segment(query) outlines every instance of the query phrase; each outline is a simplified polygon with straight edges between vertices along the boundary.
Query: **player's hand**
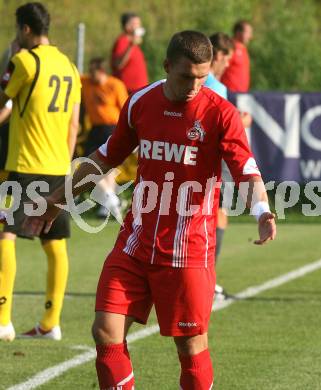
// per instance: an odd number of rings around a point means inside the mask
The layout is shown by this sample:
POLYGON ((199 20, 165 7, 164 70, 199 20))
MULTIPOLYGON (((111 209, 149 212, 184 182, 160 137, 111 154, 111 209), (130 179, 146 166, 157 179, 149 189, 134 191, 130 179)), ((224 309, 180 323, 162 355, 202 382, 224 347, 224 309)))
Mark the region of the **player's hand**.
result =
POLYGON ((131 41, 132 45, 140 45, 142 43, 143 39, 141 36, 138 36, 134 34, 131 37, 131 41))
MULTIPOLYGON (((23 223, 23 230, 29 235, 35 236, 39 236, 43 232, 48 233, 54 221, 57 217, 61 209, 55 205, 54 201, 49 197, 47 198, 42 198, 42 202, 45 201, 46 203, 46 210, 44 214, 40 216, 33 215, 26 217, 23 223)), ((36 205, 41 202, 36 200, 28 204, 36 205)))
POLYGON ((269 212, 264 212, 260 217, 258 222, 259 240, 254 241, 254 244, 258 245, 262 245, 266 243, 270 240, 274 240, 276 236, 276 231, 275 216, 274 214, 269 212))

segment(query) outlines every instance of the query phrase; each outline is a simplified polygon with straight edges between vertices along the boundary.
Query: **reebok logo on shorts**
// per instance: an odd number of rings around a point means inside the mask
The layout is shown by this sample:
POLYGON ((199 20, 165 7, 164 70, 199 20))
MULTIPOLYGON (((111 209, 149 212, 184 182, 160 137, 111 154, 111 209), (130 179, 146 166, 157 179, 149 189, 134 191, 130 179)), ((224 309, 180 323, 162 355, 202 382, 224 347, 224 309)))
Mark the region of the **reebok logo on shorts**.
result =
POLYGON ((195 322, 179 322, 178 325, 178 327, 186 327, 190 328, 192 327, 196 327, 199 325, 195 322))

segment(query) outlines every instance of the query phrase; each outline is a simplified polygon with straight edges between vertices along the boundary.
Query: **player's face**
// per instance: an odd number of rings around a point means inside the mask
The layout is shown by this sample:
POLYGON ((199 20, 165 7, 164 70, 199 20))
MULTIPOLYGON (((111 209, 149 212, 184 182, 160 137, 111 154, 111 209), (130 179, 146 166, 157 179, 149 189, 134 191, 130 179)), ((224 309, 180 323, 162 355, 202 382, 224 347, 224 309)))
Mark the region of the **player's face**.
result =
POLYGON ((253 36, 253 29, 251 25, 245 23, 244 28, 241 34, 242 38, 241 38, 243 43, 246 45, 252 40, 253 36))
POLYGON ((176 62, 172 63, 165 59, 164 66, 165 70, 167 73, 167 77, 166 86, 173 100, 178 101, 190 101, 197 95, 205 81, 210 70, 211 61, 199 64, 195 64, 187 58, 182 56, 176 62))
POLYGON ((125 27, 125 29, 127 33, 132 34, 136 29, 141 27, 141 21, 140 17, 132 17, 128 22, 125 27))
POLYGON ((227 54, 222 51, 219 51, 216 56, 214 66, 214 73, 216 77, 216 78, 220 79, 223 74, 225 70, 229 65, 231 57, 232 57, 233 52, 232 50, 227 54))
POLYGON ((93 65, 89 67, 89 73, 91 80, 95 83, 99 84, 101 79, 101 70, 98 69, 93 65))

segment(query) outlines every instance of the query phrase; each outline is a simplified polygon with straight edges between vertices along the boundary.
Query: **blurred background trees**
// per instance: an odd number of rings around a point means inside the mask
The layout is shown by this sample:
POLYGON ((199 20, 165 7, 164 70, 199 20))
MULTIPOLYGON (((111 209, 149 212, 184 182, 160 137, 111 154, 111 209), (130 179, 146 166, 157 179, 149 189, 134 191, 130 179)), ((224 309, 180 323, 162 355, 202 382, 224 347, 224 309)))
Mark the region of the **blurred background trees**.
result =
MULTIPOLYGON (((249 47, 252 64, 252 90, 311 91, 319 91, 321 87, 321 0, 315 0, 246 0, 242 1, 236 0, 138 0, 134 1, 120 0, 44 0, 52 16, 51 40, 74 59, 76 55, 76 33, 78 22, 86 23, 86 37, 85 58, 86 64, 92 56, 101 55, 109 57, 112 44, 120 31, 119 17, 122 12, 134 11, 140 14, 147 31, 143 45, 147 61, 151 81, 164 77, 162 65, 168 40, 174 32, 184 29, 196 29, 208 34, 220 31, 231 33, 232 24, 238 19, 247 19, 253 24, 255 37, 249 47)), ((0 0, 0 51, 4 50, 15 34, 14 25, 14 14, 16 7, 26 2, 25 0, 0 0)))

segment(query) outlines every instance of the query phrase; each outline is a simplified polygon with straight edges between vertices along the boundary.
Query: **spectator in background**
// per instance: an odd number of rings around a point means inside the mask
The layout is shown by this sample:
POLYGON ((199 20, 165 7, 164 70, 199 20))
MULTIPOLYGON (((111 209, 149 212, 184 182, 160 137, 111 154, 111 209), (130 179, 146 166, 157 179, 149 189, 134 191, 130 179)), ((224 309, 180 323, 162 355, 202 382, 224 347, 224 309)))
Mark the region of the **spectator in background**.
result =
MULTIPOLYGON (((106 73, 106 62, 104 58, 99 57, 91 59, 89 67, 89 75, 82 76, 82 100, 85 110, 89 117, 90 122, 92 126, 88 136, 85 154, 87 156, 97 149, 100 145, 104 144, 113 131, 117 123, 121 109, 125 102, 128 96, 126 87, 122 81, 106 73)), ((120 202, 118 197, 115 193, 115 178, 111 173, 100 181, 98 186, 101 192, 101 200, 102 204, 98 210, 98 217, 106 217, 110 211, 118 220, 120 217, 120 202)))
MULTIPOLYGON (((231 57, 233 56, 234 46, 233 40, 226 34, 219 32, 210 36, 210 40, 213 48, 213 59, 211 65, 210 72, 206 80, 205 85, 206 86, 214 91, 222 97, 227 99, 227 88, 220 80, 225 70, 228 68, 231 57)), ((221 206, 218 211, 217 219, 216 234, 215 263, 217 263, 220 252, 224 234, 228 222, 227 215, 224 209, 221 206)), ((229 170, 226 164, 222 160, 222 180, 225 185, 233 181, 229 170)), ((216 283, 215 288, 215 293, 223 296, 227 295, 222 286, 216 283)), ((233 191, 228 191, 227 194, 233 197, 233 191)))
POLYGON ((250 60, 248 52, 247 47, 253 36, 253 29, 251 25, 247 20, 241 20, 236 22, 233 29, 233 39, 235 47, 234 53, 230 61, 230 64, 222 76, 221 80, 224 85, 232 92, 248 92, 250 85, 250 60))
POLYGON ((227 99, 227 88, 220 80, 225 70, 228 68, 231 57, 233 56, 234 46, 233 40, 227 35, 221 32, 219 32, 210 36, 210 40, 213 46, 213 60, 211 66, 210 72, 206 80, 205 85, 211 89, 224 98, 227 99))
POLYGON ((142 26, 140 17, 134 13, 124 13, 121 17, 121 23, 123 32, 117 39, 112 50, 112 65, 113 75, 122 80, 126 86, 129 93, 131 93, 148 84, 148 79, 146 63, 143 53, 139 46, 142 42, 142 38, 145 33, 145 30, 142 26))
MULTIPOLYGON (((220 80, 225 71, 229 68, 230 61, 233 55, 235 47, 232 39, 228 35, 221 32, 218 32, 210 36, 210 40, 213 48, 213 60, 212 60, 210 72, 204 85, 211 89, 224 98, 227 99, 227 88, 220 80)), ((217 216, 216 236, 215 263, 217 264, 223 240, 224 234, 228 224, 227 210, 221 204, 217 216)), ((224 196, 224 205, 231 205, 233 200, 234 186, 233 179, 229 170, 225 162, 222 160, 222 180, 223 184, 222 193, 224 196)), ((245 128, 250 126, 251 122, 251 116, 247 113, 240 113, 241 117, 242 123, 245 128)), ((221 285, 216 282, 215 289, 215 293, 225 297, 228 295, 221 285)))

